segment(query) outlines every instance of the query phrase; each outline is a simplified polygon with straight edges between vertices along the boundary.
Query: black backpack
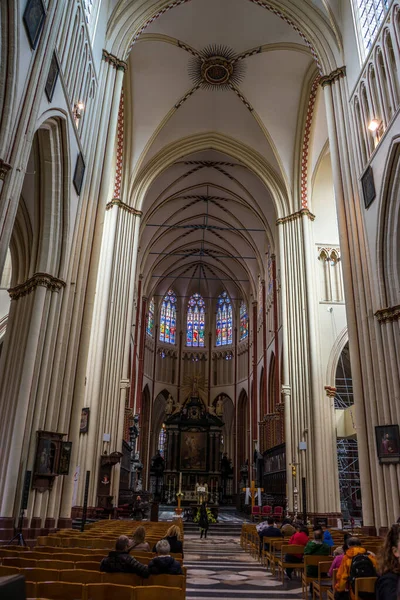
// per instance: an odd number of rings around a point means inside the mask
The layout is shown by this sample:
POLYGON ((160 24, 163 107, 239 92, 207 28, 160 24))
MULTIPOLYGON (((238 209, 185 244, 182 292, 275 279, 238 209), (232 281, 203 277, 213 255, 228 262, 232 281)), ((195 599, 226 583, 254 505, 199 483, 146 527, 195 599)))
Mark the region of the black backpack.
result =
MULTIPOLYGON (((371 560, 369 559, 368 554, 364 553, 362 554, 358 554, 354 556, 351 563, 349 577, 349 582, 352 590, 355 594, 355 579, 362 577, 376 577, 377 575, 376 570, 371 560)), ((366 600, 371 598, 375 598, 375 594, 364 592, 359 593, 360 597, 366 600)))

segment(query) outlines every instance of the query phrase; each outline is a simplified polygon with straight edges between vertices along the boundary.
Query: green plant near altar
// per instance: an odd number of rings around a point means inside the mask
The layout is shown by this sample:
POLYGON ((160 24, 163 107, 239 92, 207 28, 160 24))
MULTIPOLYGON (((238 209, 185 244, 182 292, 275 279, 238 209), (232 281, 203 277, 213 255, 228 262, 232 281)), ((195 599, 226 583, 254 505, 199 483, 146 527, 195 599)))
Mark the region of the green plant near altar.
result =
MULTIPOLYGON (((208 523, 216 523, 217 521, 211 510, 208 507, 207 510, 208 523)), ((194 523, 198 523, 200 519, 200 508, 199 510, 198 508, 197 513, 193 520, 194 523)))

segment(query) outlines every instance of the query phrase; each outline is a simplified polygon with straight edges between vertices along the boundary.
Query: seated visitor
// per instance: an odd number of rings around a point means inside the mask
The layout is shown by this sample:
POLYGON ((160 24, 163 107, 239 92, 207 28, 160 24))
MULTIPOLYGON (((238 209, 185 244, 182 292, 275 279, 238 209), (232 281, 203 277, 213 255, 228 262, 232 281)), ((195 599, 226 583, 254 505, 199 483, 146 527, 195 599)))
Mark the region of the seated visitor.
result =
POLYGON ((350 537, 347 542, 348 548, 345 553, 337 573, 337 581, 335 587, 335 598, 343 599, 347 597, 351 600, 355 598, 354 590, 355 584, 354 577, 356 570, 359 577, 371 577, 376 576, 376 559, 374 555, 366 552, 365 548, 363 548, 359 539, 354 537, 350 537), (357 563, 353 559, 359 555, 364 555, 357 559, 357 563))
POLYGON ((352 535, 348 533, 344 533, 344 541, 343 546, 339 546, 335 549, 333 553, 334 559, 328 572, 328 576, 331 577, 333 576, 333 571, 339 568, 345 553, 348 548, 348 543, 347 545, 348 540, 352 535))
MULTIPOLYGON (((309 540, 308 532, 308 528, 299 523, 297 523, 295 527, 296 527, 296 533, 290 538, 289 543, 291 545, 299 545, 306 546, 309 540)), ((285 554, 285 562, 300 563, 303 561, 303 554, 285 554)), ((293 568, 286 568, 286 574, 290 580, 291 579, 293 568)))
POLYGON ((282 523, 281 530, 281 531, 283 535, 288 537, 293 535, 296 531, 295 527, 293 526, 292 521, 290 518, 285 518, 282 523))
POLYGON ((383 547, 380 553, 378 564, 378 572, 380 576, 376 585, 376 600, 398 600, 400 597, 400 522, 391 526, 386 536, 383 547))
POLYGON ((170 556, 170 546, 167 540, 163 539, 156 544, 156 551, 158 556, 152 559, 148 565, 149 573, 152 575, 164 574, 181 575, 182 573, 182 569, 180 563, 170 556))
MULTIPOLYGON (((330 547, 323 542, 323 534, 321 530, 315 530, 314 533, 314 537, 313 541, 309 541, 305 547, 304 551, 304 555, 314 555, 329 556, 330 552, 330 547)), ((307 577, 318 577, 318 566, 311 565, 307 567, 306 573, 307 577)))
POLYGON ((324 544, 329 545, 327 546, 332 547, 334 546, 334 542, 331 534, 328 527, 329 526, 323 525, 319 528, 322 530, 323 534, 323 540, 324 544))
POLYGON ((103 559, 100 564, 100 571, 111 573, 116 573, 120 572, 127 573, 133 573, 145 578, 149 578, 149 570, 147 566, 142 564, 129 554, 129 547, 130 541, 127 536, 122 535, 117 539, 115 551, 111 551, 108 556, 103 559))
MULTIPOLYGON (((180 528, 176 525, 172 525, 168 530, 164 539, 166 539, 170 546, 170 553, 181 553, 183 558, 183 545, 181 539, 181 533, 180 528)), ((156 543, 153 548, 153 552, 156 552, 156 543)))
POLYGON ((132 550, 150 552, 150 548, 149 544, 145 540, 146 535, 146 531, 143 526, 139 526, 134 533, 132 537, 131 544, 129 551, 131 552, 132 550))
POLYGON ((267 517, 267 526, 259 529, 258 534, 262 543, 264 540, 264 548, 269 551, 269 544, 265 542, 264 538, 278 537, 282 537, 281 531, 275 526, 273 517, 267 517))

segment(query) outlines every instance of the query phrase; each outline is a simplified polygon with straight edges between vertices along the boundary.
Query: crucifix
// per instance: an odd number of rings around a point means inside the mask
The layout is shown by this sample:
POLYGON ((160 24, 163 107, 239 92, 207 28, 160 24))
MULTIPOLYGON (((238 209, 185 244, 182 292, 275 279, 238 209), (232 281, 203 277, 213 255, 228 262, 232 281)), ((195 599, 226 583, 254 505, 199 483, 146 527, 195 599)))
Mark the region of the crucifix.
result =
POLYGON ((265 490, 262 488, 257 488, 256 489, 254 479, 251 483, 251 487, 249 488, 244 488, 241 490, 245 492, 249 491, 250 496, 251 500, 251 505, 252 509, 254 508, 255 504, 255 498, 259 491, 263 492, 265 490))

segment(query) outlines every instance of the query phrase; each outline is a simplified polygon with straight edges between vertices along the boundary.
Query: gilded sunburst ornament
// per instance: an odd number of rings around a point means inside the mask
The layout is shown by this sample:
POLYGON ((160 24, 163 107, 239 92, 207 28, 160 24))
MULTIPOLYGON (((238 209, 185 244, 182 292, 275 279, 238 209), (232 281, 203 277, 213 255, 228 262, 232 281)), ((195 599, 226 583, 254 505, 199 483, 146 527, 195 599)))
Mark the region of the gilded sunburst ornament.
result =
POLYGON ((230 89, 232 85, 236 86, 242 81, 246 67, 233 50, 228 47, 220 45, 211 45, 198 52, 190 61, 188 71, 191 79, 196 87, 198 86, 205 89, 218 90, 230 89))

